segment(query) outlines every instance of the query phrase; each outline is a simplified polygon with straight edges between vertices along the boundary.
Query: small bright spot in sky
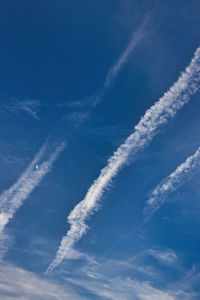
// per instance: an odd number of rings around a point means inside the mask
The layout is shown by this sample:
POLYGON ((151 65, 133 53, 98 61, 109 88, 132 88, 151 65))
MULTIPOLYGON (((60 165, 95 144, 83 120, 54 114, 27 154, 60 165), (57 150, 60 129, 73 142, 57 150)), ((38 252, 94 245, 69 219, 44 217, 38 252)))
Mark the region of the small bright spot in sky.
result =
POLYGON ((35 165, 37 166, 34 168, 39 169, 39 165, 35 165))

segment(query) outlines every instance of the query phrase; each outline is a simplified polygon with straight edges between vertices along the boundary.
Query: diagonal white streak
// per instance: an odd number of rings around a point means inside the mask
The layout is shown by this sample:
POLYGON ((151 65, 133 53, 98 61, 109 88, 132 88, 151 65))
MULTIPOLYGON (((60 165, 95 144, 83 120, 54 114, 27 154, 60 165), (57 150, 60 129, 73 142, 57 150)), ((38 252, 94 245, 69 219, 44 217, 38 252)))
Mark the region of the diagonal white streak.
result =
POLYGON ((147 26, 149 23, 150 19, 150 15, 146 14, 142 23, 132 35, 130 40, 128 44, 114 64, 108 71, 105 78, 104 83, 100 90, 90 98, 92 101, 92 105, 95 106, 101 102, 107 89, 111 86, 113 82, 120 72, 123 67, 127 62, 130 56, 138 45, 140 44, 147 35, 147 29, 146 31, 147 26))
POLYGON ((24 200, 28 197, 35 187, 39 184, 41 180, 51 169, 53 163, 58 156, 60 152, 64 150, 65 144, 63 141, 55 150, 50 156, 48 160, 40 164, 40 166, 37 170, 35 167, 38 162, 42 156, 45 152, 46 148, 46 144, 42 147, 33 160, 15 184, 8 189, 3 192, 0 196, 0 235, 4 228, 9 221, 13 216, 19 207, 23 204, 24 200))
POLYGON ((75 207, 68 216, 68 221, 71 226, 65 237, 63 237, 55 258, 49 266, 46 273, 52 271, 55 267, 59 265, 66 256, 68 252, 73 246, 86 232, 88 226, 85 223, 88 216, 98 208, 98 204, 104 192, 112 180, 118 173, 123 166, 128 160, 131 154, 135 156, 138 152, 148 145, 154 136, 159 133, 159 128, 168 122, 181 108, 185 104, 189 101, 189 97, 197 91, 200 85, 200 48, 198 48, 195 53, 193 58, 190 63, 190 64, 173 85, 156 103, 147 110, 145 114, 141 119, 137 126, 135 126, 134 131, 109 159, 107 165, 102 169, 98 178, 93 183, 89 189, 84 199, 78 204, 75 207))
POLYGON ((16 183, 15 183, 8 189, 3 192, 0 196, 0 206, 1 208, 4 204, 5 202, 6 204, 15 192, 27 179, 27 178, 32 171, 33 173, 33 170, 38 163, 41 158, 44 154, 46 149, 46 143, 44 143, 44 144, 35 156, 33 160, 27 168, 19 178, 16 183))
POLYGON ((169 194, 170 193, 174 191, 182 185, 191 177, 200 165, 200 147, 199 147, 194 154, 187 158, 185 162, 178 166, 176 170, 173 172, 167 177, 159 184, 156 187, 151 194, 151 195, 144 210, 145 218, 146 221, 148 221, 155 211, 159 209, 160 206, 164 203, 166 199, 169 194))
POLYGON ((147 24, 149 20, 149 16, 147 14, 146 16, 143 23, 142 24, 133 34, 129 43, 119 58, 116 62, 108 72, 105 80, 104 87, 105 88, 106 88, 111 85, 111 84, 120 71, 121 69, 126 63, 131 54, 135 48, 136 48, 146 35, 145 30, 147 24))

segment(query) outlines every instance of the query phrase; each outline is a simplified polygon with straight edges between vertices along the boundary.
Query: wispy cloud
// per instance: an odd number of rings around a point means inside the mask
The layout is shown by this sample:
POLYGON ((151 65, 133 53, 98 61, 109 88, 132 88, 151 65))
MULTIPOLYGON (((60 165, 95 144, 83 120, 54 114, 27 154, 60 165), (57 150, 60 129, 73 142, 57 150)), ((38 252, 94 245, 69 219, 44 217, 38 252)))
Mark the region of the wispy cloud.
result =
POLYGON ((89 97, 83 101, 66 101, 61 104, 60 103, 60 107, 65 107, 82 108, 85 106, 91 106, 91 107, 95 106, 100 102, 101 102, 104 96, 106 91, 112 84, 122 69, 128 61, 131 55, 135 49, 143 40, 147 35, 147 26, 149 23, 150 19, 150 15, 148 13, 147 16, 146 14, 142 23, 132 35, 128 44, 114 64, 108 71, 105 77, 105 79, 102 87, 100 87, 99 91, 94 94, 93 96, 89 97))
POLYGON ((7 300, 14 299, 23 299, 36 300, 34 299, 43 300, 47 299, 56 300, 64 300, 68 299, 73 300, 86 300, 86 298, 80 295, 71 287, 66 283, 63 285, 54 280, 50 280, 26 270, 13 265, 4 263, 0 265, 0 271, 3 275, 0 279, 0 291, 1 299, 7 300))
POLYGON ((13 242, 12 236, 11 236, 4 232, 1 232, 0 237, 0 263, 1 263, 3 259, 5 254, 11 246, 13 242))
POLYGON ((159 299, 166 300, 173 300, 178 299, 169 292, 160 290, 152 286, 147 282, 140 282, 136 280, 129 278, 124 278, 122 279, 118 278, 114 278, 106 281, 93 281, 90 277, 90 281, 82 279, 83 280, 77 279, 68 278, 68 281, 72 283, 87 289, 103 299, 115 300, 118 299, 131 300, 129 299, 146 300, 161 300, 159 299))
POLYGON ((85 121, 88 119, 89 115, 88 111, 75 111, 77 112, 73 112, 66 114, 65 118, 69 123, 73 123, 75 126, 79 126, 80 125, 85 121))
POLYGON ((200 165, 200 147, 199 147, 194 154, 187 158, 185 162, 178 166, 176 170, 173 172, 167 177, 159 184, 156 187, 151 194, 150 198, 148 199, 147 204, 144 210, 145 218, 146 221, 148 221, 155 211, 158 210, 161 205, 165 202, 167 197, 170 193, 174 191, 182 185, 191 177, 200 165))
POLYGON ((149 254, 157 260, 165 264, 173 264, 177 262, 178 258, 174 251, 168 249, 162 250, 152 249, 148 249, 147 252, 149 254))
POLYGON ((39 119, 38 110, 38 109, 40 105, 40 101, 39 100, 31 99, 26 99, 24 100, 19 100, 15 101, 9 105, 7 105, 3 108, 7 111, 15 113, 23 112, 27 114, 33 118, 35 119, 39 119))
MULTIPOLYGON (((197 299, 198 295, 194 291, 194 287, 199 281, 199 272, 195 269, 189 272, 182 280, 175 283, 174 278, 170 280, 166 280, 165 272, 161 271, 153 277, 144 280, 142 273, 140 277, 130 275, 128 270, 135 270, 135 264, 122 260, 104 260, 91 258, 82 266, 79 265, 77 270, 70 272, 65 268, 59 273, 60 277, 58 279, 46 277, 34 273, 19 267, 6 263, 0 264, 0 273, 4 275, 0 277, 0 292, 1 298, 5 300, 16 299, 56 299, 63 300, 67 299, 74 300, 92 299, 127 300, 133 299, 142 300, 188 300, 197 299), (158 282, 157 275, 162 279, 162 288, 158 282), (174 282, 170 288, 169 281, 174 282)), ((144 266, 143 274, 145 277, 147 265, 144 266)))
POLYGON ((40 182, 45 175, 50 171, 53 163, 58 156, 60 152, 64 150, 65 146, 65 142, 62 142, 54 151, 50 156, 48 160, 43 162, 39 166, 38 164, 41 158, 45 153, 45 151, 47 146, 46 142, 44 145, 36 155, 33 160, 24 172, 20 177, 15 184, 14 184, 8 189, 3 192, 0 196, 0 235, 4 228, 11 218, 13 218, 14 214, 23 203, 24 201, 30 194, 34 189, 40 182))
MULTIPOLYGON (((144 252, 132 257, 123 260, 92 257, 85 254, 85 263, 82 262, 81 266, 73 268, 73 266, 67 268, 65 264, 57 273, 67 280, 66 281, 89 291, 94 294, 94 295, 103 299, 108 299, 112 300, 119 299, 128 300, 133 299, 142 300, 161 299, 170 300, 195 299, 194 287, 193 282, 188 282, 186 290, 184 285, 178 282, 174 282, 174 278, 169 278, 166 271, 168 267, 165 266, 161 269, 157 267, 154 263, 148 264, 146 258, 148 251, 144 251, 144 252)), ((182 272, 186 273, 182 269, 181 273, 176 273, 178 278, 182 277, 182 272)), ((165 260, 161 262, 167 265, 165 260)), ((168 251, 163 251, 163 253, 168 251)))
POLYGON ((78 204, 75 207, 68 216, 68 221, 71 226, 65 237, 63 237, 55 258, 49 266, 47 272, 51 271, 62 262, 68 252, 74 245, 87 231, 88 226, 85 223, 87 219, 94 211, 98 209, 98 205, 101 198, 111 182, 113 178, 117 175, 120 170, 127 162, 131 154, 135 157, 137 153, 150 143, 154 136, 159 133, 159 128, 168 122, 170 118, 174 117, 181 107, 189 101, 190 96, 194 94, 198 89, 200 85, 200 47, 195 52, 194 56, 186 70, 180 76, 176 83, 151 107, 146 112, 138 124, 134 131, 109 159, 107 166, 102 169, 98 178, 97 178, 89 189, 84 199, 78 204))
POLYGON ((147 33, 147 25, 149 24, 150 18, 149 14, 147 14, 144 18, 144 20, 140 26, 138 28, 132 35, 130 40, 128 44, 119 57, 112 67, 109 69, 106 75, 104 83, 101 89, 100 89, 98 93, 92 97, 91 98, 93 106, 97 105, 102 99, 103 98, 106 91, 113 83, 115 79, 128 61, 131 55, 135 49, 143 40, 146 37, 147 33))
POLYGON ((146 35, 146 27, 149 22, 150 18, 149 15, 146 15, 143 22, 140 26, 133 34, 131 38, 129 43, 116 62, 110 69, 107 74, 106 77, 104 85, 104 89, 108 88, 112 83, 119 73, 124 65, 125 65, 134 49, 137 47, 146 35))
POLYGON ((174 116, 179 109, 189 100, 189 96, 197 91, 199 84, 200 54, 200 50, 198 48, 190 65, 168 92, 156 103, 149 109, 139 123, 135 128, 135 132, 131 135, 128 138, 123 145, 121 145, 108 162, 108 165, 102 170, 100 175, 90 188, 84 200, 79 203, 69 215, 68 220, 71 225, 71 228, 63 239, 55 259, 48 269, 50 270, 60 263, 64 257, 66 252, 71 248, 76 241, 80 239, 82 235, 86 232, 87 226, 85 223, 86 218, 97 208, 97 205, 103 193, 114 176, 116 176, 121 167, 125 164, 131 152, 134 154, 148 144, 157 132, 159 127, 167 122, 169 118, 174 116))
POLYGON ((190 298, 188 299, 193 299, 193 295, 195 300, 197 298, 194 296, 197 296, 195 292, 193 290, 192 292, 192 287, 197 286, 199 286, 200 272, 200 268, 194 265, 193 265, 191 270, 187 271, 184 275, 179 281, 172 284, 170 289, 171 289, 172 292, 177 295, 184 295, 184 292, 189 292, 190 294, 190 298), (181 292, 182 290, 182 294, 181 292))

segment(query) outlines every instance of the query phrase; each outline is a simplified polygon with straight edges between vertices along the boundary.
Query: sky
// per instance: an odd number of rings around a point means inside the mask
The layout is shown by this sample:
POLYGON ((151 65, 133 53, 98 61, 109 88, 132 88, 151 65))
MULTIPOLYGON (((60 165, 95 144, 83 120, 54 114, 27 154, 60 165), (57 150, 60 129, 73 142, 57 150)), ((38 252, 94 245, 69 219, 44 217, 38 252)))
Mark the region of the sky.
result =
POLYGON ((198 300, 200 296, 199 282, 200 276, 200 190, 199 185, 200 169, 200 104, 200 4, 198 0, 125 0, 105 1, 79 0, 75 1, 51 0, 18 1, 2 0, 0 4, 0 70, 0 177, 0 299, 77 300, 87 299, 98 300, 198 300))

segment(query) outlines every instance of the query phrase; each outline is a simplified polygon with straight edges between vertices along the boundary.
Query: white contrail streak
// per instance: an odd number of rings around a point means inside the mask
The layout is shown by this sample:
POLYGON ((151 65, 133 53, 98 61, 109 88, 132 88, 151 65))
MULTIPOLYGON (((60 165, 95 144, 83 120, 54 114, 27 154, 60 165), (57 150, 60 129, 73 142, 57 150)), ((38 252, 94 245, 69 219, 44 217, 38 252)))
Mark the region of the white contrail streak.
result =
POLYGON ((167 177, 158 185, 156 187, 151 194, 151 195, 144 210, 145 217, 145 221, 148 221, 155 211, 159 209, 160 206, 164 203, 166 199, 169 194, 177 189, 187 181, 194 173, 198 168, 200 165, 200 147, 199 147, 194 154, 187 158, 185 162, 178 166, 176 170, 167 177))
POLYGON ((23 204, 24 200, 28 197, 35 187, 39 184, 41 180, 51 169, 53 163, 58 156, 60 152, 64 150, 65 144, 63 141, 55 150, 50 156, 48 160, 40 164, 39 168, 35 169, 36 165, 45 152, 46 144, 42 147, 28 167, 15 184, 8 189, 3 192, 0 196, 0 235, 4 228, 9 221, 13 216, 19 207, 23 204))
POLYGON ((109 159, 107 166, 102 169, 98 178, 93 183, 89 189, 84 199, 78 204, 75 207, 68 216, 68 221, 71 226, 65 237, 63 237, 55 258, 49 266, 46 272, 52 271, 55 267, 59 265, 66 256, 68 252, 73 246, 86 232, 88 226, 85 223, 88 217, 98 206, 99 201, 109 184, 123 166, 127 161, 131 154, 136 155, 139 151, 149 144, 153 137, 158 133, 158 129, 163 125, 179 111, 181 107, 189 101, 189 97, 197 91, 200 85, 200 47, 195 52, 194 56, 186 70, 180 76, 176 83, 151 107, 147 110, 145 114, 141 119, 137 126, 135 126, 134 131, 109 159))
POLYGON ((27 168, 19 178, 16 183, 12 185, 9 189, 5 190, 0 196, 0 206, 1 208, 4 204, 5 203, 9 202, 9 200, 17 189, 27 180, 27 178, 32 171, 33 173, 33 170, 38 163, 41 158, 44 154, 46 149, 46 143, 44 143, 44 144, 35 156, 33 160, 27 168))
POLYGON ((144 17, 144 21, 132 35, 130 40, 127 46, 121 54, 120 56, 114 64, 108 71, 103 85, 97 94, 91 97, 93 106, 95 106, 101 101, 104 96, 105 91, 110 87, 117 76, 120 72, 123 67, 127 62, 130 56, 134 50, 142 41, 146 36, 147 34, 146 28, 149 23, 150 19, 150 17, 148 14, 144 17))
POLYGON ((128 59, 133 51, 139 44, 146 35, 145 29, 147 24, 149 20, 149 16, 147 15, 144 20, 144 21, 140 27, 136 30, 132 36, 130 41, 128 45, 123 52, 117 61, 108 72, 105 80, 104 87, 105 88, 106 88, 111 85, 111 84, 120 71, 121 69, 126 63, 128 59))

